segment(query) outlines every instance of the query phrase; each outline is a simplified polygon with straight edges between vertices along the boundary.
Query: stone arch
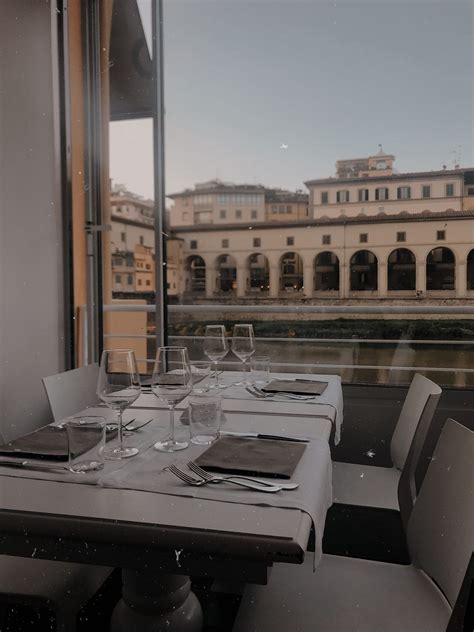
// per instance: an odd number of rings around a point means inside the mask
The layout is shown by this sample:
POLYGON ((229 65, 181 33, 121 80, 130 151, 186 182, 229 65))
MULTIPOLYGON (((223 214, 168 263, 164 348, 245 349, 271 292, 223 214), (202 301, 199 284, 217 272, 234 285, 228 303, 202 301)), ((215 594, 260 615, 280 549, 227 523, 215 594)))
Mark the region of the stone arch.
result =
POLYGON ((468 253, 467 260, 467 290, 474 290, 474 248, 468 253))
POLYGON ((198 255, 192 255, 187 257, 185 264, 185 291, 197 294, 205 294, 206 290, 206 264, 203 258, 198 255))
POLYGON ((280 259, 280 291, 293 292, 297 292, 302 291, 303 285, 303 261, 300 255, 295 252, 286 252, 280 259))
POLYGON ((263 253, 253 253, 247 258, 246 265, 248 272, 248 283, 249 287, 247 289, 252 292, 268 292, 270 284, 270 268, 268 258, 263 253))
POLYGON ((339 291, 340 283, 340 270, 339 259, 336 254, 330 251, 322 251, 314 258, 314 268, 315 290, 318 291, 339 291))
POLYGON ((427 291, 455 290, 455 256, 452 250, 446 247, 437 247, 429 252, 426 261, 426 287, 427 291))
POLYGON ((399 248, 392 251, 387 260, 387 289, 390 291, 416 291, 416 258, 412 251, 406 248, 399 248))
POLYGON ((378 287, 378 261, 376 255, 372 252, 368 250, 360 250, 353 254, 350 260, 350 291, 375 291, 378 287))
POLYGON ((216 288, 218 292, 231 293, 236 293, 237 285, 237 267, 235 259, 232 255, 226 254, 222 254, 217 257, 215 266, 216 270, 216 288))

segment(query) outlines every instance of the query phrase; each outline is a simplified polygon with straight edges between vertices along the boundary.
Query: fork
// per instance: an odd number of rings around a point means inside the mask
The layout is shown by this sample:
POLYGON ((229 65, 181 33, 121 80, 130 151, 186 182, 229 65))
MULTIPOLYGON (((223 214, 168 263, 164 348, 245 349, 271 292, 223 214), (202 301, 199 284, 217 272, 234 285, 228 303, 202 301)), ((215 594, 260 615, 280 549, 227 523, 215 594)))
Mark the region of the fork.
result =
MULTIPOLYGON (((214 481, 210 480, 198 479, 194 477, 178 468, 174 463, 164 469, 170 472, 178 478, 189 485, 198 487, 206 485, 214 481)), ((269 493, 274 493, 282 490, 281 486, 260 485, 248 482, 248 483, 232 479, 222 479, 217 482, 228 482, 251 490, 269 493)))
POLYGON ((246 387, 246 391, 258 398, 271 398, 275 396, 283 397, 288 399, 300 401, 305 401, 310 400, 315 398, 315 396, 311 396, 301 395, 283 392, 265 393, 254 386, 252 387, 246 387))
POLYGON ((125 428, 127 431, 131 431, 131 432, 139 430, 143 428, 153 421, 155 419, 153 418, 150 419, 141 424, 130 425, 134 420, 133 420, 126 425, 125 428))
MULTIPOLYGON (((273 484, 263 480, 255 478, 238 475, 232 475, 224 476, 211 474, 199 466, 195 462, 191 461, 186 464, 193 472, 202 478, 211 482, 215 482, 215 483, 232 479, 236 479, 248 481, 267 486, 274 486, 273 484)), ((279 481, 278 485, 283 490, 293 490, 299 487, 299 483, 280 483, 279 481)))

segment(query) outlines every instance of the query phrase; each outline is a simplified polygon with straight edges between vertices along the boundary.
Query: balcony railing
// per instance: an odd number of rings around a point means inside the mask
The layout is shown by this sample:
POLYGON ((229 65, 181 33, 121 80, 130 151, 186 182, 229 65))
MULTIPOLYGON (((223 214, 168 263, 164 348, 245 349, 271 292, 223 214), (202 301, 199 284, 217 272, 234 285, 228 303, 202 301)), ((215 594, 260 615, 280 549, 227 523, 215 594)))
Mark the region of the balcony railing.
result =
MULTIPOLYGON (((458 387, 474 387, 474 340, 448 340, 333 338, 303 337, 292 336, 282 337, 257 337, 257 353, 270 356, 273 370, 307 373, 316 372, 339 373, 345 383, 382 384, 408 384, 415 372, 421 372, 443 385, 458 387)), ((473 316, 474 306, 371 306, 257 305, 210 305, 172 305, 168 307, 170 318, 189 316, 198 321, 233 320, 240 315, 246 320, 252 320, 252 314, 290 314, 294 316, 306 314, 348 315, 373 317, 379 315, 428 316, 473 316)), ((132 346, 141 339, 144 353, 138 353, 139 361, 150 367, 154 360, 154 333, 150 330, 145 334, 121 330, 117 321, 116 328, 105 333, 106 345, 114 346, 118 340, 122 346, 126 340, 132 346)), ((180 344, 188 347, 192 359, 202 358, 203 335, 169 335, 169 343, 180 344)), ((118 305, 103 305, 106 313, 137 313, 152 314, 156 311, 153 305, 122 304, 118 305)), ((238 360, 230 353, 224 361, 224 367, 236 369, 239 365, 238 360)), ((83 338, 83 359, 87 363, 87 330, 83 338)), ((313 320, 316 330, 318 321, 313 320)))

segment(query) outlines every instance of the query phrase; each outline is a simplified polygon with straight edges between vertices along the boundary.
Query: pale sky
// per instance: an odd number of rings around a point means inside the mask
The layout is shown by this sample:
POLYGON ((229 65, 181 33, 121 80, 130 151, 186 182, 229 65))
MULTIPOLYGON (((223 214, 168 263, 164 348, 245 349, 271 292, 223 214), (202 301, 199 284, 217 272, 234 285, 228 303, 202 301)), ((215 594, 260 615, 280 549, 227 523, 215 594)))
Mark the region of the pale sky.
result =
MULTIPOLYGON (((215 177, 236 182, 257 183, 296 190, 304 187, 304 180, 333 175, 336 159, 373 155, 381 142, 385 151, 397 155, 395 166, 399 172, 441 169, 443 164, 452 167, 458 152, 463 166, 473 166, 473 3, 465 0, 351 0, 330 2, 319 0, 164 0, 166 136, 166 191, 171 193, 215 177)), ((153 198, 152 121, 142 120, 111 124, 111 177, 141 195, 153 198)), ((141 0, 145 31, 150 35, 149 0, 141 0)))

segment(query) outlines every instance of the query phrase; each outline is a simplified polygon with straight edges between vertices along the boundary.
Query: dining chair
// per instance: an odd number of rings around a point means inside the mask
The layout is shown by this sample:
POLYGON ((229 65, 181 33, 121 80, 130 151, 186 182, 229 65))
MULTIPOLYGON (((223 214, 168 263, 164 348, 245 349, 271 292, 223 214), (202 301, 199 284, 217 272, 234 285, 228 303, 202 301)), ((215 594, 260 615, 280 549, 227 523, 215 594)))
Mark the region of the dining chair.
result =
POLYGON ((26 558, 3 555, 0 558, 0 609, 6 609, 20 606, 32 608, 36 610, 45 609, 53 613, 56 621, 55 632, 75 632, 76 628, 77 617, 80 610, 98 591, 112 572, 112 568, 83 564, 44 560, 36 558, 26 558))
POLYGON ((54 420, 59 421, 85 408, 99 404, 99 400, 96 393, 99 370, 98 364, 95 363, 75 369, 43 378, 43 383, 54 420))
POLYGON ((321 563, 313 573, 312 559, 306 559, 303 565, 275 564, 267 586, 246 586, 232 632, 310 632, 317 630, 336 632, 347 630, 362 632, 445 632, 464 581, 474 544, 474 479, 473 474, 474 432, 448 418, 441 434, 408 524, 407 537, 412 563, 407 566, 323 554, 321 563))
MULTIPOLYGON (((56 632, 73 632, 76 628, 76 620, 78 612, 99 589, 112 572, 112 568, 84 564, 53 561, 36 558, 26 558, 7 555, 0 555, 0 611, 12 606, 26 606, 34 609, 45 608, 53 612, 56 619, 56 632)), ((0 432, 0 443, 4 443, 3 436, 0 432)))
POLYGON ((345 505, 353 505, 386 509, 399 510, 398 488, 402 471, 406 468, 409 472, 408 476, 412 494, 414 493, 413 484, 415 472, 422 450, 442 389, 429 379, 419 374, 415 374, 408 391, 390 445, 392 467, 381 467, 333 461, 333 493, 334 503, 345 505))

